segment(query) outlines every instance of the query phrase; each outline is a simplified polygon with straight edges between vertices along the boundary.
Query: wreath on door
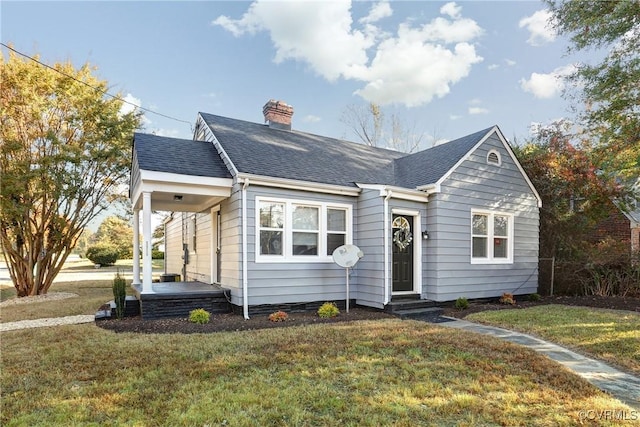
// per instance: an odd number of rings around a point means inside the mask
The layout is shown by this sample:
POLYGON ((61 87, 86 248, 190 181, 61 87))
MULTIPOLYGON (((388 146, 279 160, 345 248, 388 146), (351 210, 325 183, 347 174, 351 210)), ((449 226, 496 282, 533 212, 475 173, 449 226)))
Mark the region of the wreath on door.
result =
POLYGON ((398 217, 394 219, 392 226, 398 230, 393 233, 393 242, 401 251, 407 248, 411 244, 413 237, 411 232, 409 223, 407 219, 403 217, 398 217))

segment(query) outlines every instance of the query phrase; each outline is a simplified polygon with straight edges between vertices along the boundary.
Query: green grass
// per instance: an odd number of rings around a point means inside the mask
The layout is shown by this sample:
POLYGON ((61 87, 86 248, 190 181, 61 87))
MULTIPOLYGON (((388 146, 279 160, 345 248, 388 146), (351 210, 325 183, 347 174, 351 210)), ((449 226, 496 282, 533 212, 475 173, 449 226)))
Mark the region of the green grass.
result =
POLYGON ((467 316, 467 320, 476 321, 532 334, 548 340, 574 349, 582 353, 613 364, 640 375, 640 314, 631 312, 558 305, 542 305, 518 310, 504 310, 480 312, 467 316))
MULTIPOLYGON (((62 271, 72 271, 85 270, 90 271, 95 268, 93 263, 89 260, 85 258, 75 258, 66 261, 62 271)), ((116 272, 120 269, 126 269, 131 270, 133 266, 133 259, 127 259, 125 260, 117 260, 115 265, 102 267, 101 266, 100 271, 106 270, 116 272)), ((161 260, 152 260, 152 266, 153 270, 164 270, 164 260, 160 259, 161 260)), ((142 270, 142 259, 140 262, 140 267, 142 270)))
MULTIPOLYGON (((113 300, 112 280, 101 280, 99 281, 79 281, 54 283, 48 292, 67 292, 74 293, 79 296, 66 299, 3 306, 0 311, 0 323, 51 317, 58 317, 85 314, 95 314, 99 307, 106 302, 113 300)), ((0 292, 2 301, 16 297, 15 288, 2 288, 0 292)), ((132 289, 127 286, 127 293, 132 295, 132 289)))
POLYGON ((174 335, 116 334, 89 324, 6 332, 2 333, 1 381, 3 406, 1 422, 3 426, 113 425, 148 426, 164 425, 181 426, 227 425, 238 426, 379 426, 383 425, 488 426, 560 426, 580 424, 580 410, 631 410, 556 364, 530 350, 496 339, 415 321, 385 320, 214 334, 174 335))

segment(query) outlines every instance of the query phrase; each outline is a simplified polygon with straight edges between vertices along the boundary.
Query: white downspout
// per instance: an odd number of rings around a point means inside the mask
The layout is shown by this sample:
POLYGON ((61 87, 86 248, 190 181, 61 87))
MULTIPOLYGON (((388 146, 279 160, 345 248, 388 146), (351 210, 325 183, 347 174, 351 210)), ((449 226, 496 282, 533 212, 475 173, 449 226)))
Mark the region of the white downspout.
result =
POLYGON ((390 292, 389 279, 390 275, 389 268, 389 223, 388 219, 389 213, 389 208, 388 201, 392 195, 392 191, 388 189, 385 189, 386 195, 383 200, 384 220, 384 305, 386 306, 390 301, 390 292))
POLYGON ((243 303, 243 314, 245 319, 249 320, 248 288, 248 279, 247 275, 248 273, 247 250, 247 224, 246 201, 246 190, 249 184, 249 179, 245 177, 242 189, 242 269, 243 303))

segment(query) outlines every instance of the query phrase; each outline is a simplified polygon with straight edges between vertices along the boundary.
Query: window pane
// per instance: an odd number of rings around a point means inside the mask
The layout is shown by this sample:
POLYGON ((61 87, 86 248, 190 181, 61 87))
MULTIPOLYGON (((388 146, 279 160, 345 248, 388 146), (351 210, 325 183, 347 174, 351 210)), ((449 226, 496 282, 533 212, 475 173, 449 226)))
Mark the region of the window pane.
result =
POLYGON ((507 239, 501 238, 494 238, 494 258, 507 258, 507 239))
POLYGON ((494 235, 499 236, 508 236, 508 218, 509 217, 496 215, 494 218, 494 235))
POLYGON ((477 235, 487 235, 487 225, 488 223, 487 218, 488 220, 487 215, 478 215, 474 214, 473 217, 473 230, 472 234, 477 235))
POLYGON ((319 214, 319 209, 314 207, 300 206, 295 206, 293 213, 293 229, 300 230, 318 230, 319 228, 318 224, 319 214))
POLYGON ((317 249, 318 245, 318 233, 308 233, 294 232, 292 238, 293 236, 293 255, 317 255, 318 253, 317 249))
POLYGON ((472 258, 487 258, 487 238, 483 237, 473 237, 473 241, 472 258))
POLYGON ((282 204, 266 202, 260 202, 260 226, 267 228, 283 228, 284 220, 284 205, 282 204))
POLYGON ((346 211, 344 210, 331 209, 327 209, 327 226, 328 230, 333 231, 346 231, 346 211))
POLYGON ((282 255, 282 231, 269 231, 261 230, 260 233, 260 255, 282 255))
POLYGON ((343 234, 327 234, 327 255, 332 255, 334 251, 336 248, 345 244, 345 235, 343 234))

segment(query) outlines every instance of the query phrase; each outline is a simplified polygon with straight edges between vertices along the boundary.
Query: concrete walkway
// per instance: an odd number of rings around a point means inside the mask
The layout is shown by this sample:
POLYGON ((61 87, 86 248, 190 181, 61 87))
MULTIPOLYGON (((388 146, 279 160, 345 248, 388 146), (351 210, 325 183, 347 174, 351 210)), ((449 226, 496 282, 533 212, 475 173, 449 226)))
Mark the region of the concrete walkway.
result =
POLYGON ((584 356, 552 343, 547 342, 526 334, 491 326, 483 325, 463 320, 446 317, 450 321, 437 324, 441 326, 455 328, 492 336, 530 348, 565 366, 594 385, 636 410, 640 410, 640 378, 630 374, 625 373, 596 360, 584 356))
POLYGON ((54 318, 45 318, 12 322, 0 323, 0 332, 23 329, 42 327, 65 325, 86 323, 95 322, 95 315, 77 315, 75 316, 69 316, 54 318))

